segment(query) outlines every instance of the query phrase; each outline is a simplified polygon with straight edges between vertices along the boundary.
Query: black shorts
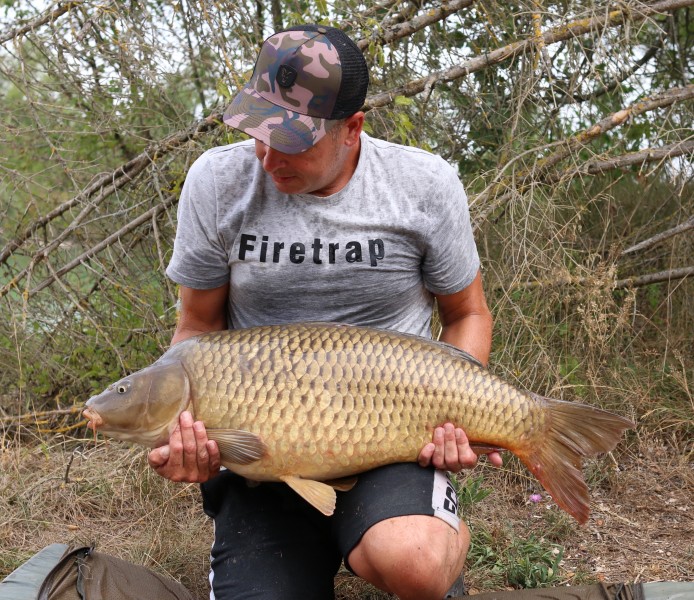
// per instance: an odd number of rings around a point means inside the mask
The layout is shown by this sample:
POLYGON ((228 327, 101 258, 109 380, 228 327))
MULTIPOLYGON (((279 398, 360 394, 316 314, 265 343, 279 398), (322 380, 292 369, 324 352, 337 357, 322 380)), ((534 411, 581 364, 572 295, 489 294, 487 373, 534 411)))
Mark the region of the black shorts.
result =
POLYGON ((320 600, 334 597, 333 580, 343 558, 347 557, 369 527, 387 518, 417 514, 438 516, 457 529, 458 525, 456 494, 447 474, 432 468, 422 468, 414 463, 387 465, 360 475, 354 488, 348 492, 338 492, 336 511, 332 517, 325 517, 285 484, 271 482, 249 487, 245 479, 227 471, 202 485, 203 509, 214 520, 215 538, 211 554, 211 598, 218 600, 250 598, 320 600))

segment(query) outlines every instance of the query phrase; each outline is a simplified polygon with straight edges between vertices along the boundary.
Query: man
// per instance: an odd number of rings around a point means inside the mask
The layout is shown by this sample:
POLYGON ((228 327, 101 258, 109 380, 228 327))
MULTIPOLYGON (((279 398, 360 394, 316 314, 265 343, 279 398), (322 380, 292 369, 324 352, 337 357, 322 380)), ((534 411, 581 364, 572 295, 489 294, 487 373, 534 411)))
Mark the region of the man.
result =
MULTIPOLYGON (((456 345, 486 364, 491 344, 491 316, 485 301, 464 191, 454 170, 443 160, 425 152, 372 139, 362 132, 368 71, 360 50, 341 30, 308 24, 275 34, 264 42, 251 79, 226 111, 225 122, 255 139, 207 151, 192 165, 182 193, 175 249, 166 274, 181 286, 181 314, 172 344, 206 331, 297 321, 335 321, 386 328, 427 336, 435 297, 443 322, 442 340, 456 345)), ((354 573, 401 598, 442 598, 463 569, 470 534, 444 496, 451 483, 441 469, 456 471, 474 466, 476 460, 463 431, 449 423, 437 428, 415 464, 391 465, 361 475, 353 490, 339 493, 335 516, 325 518, 281 482, 254 485, 227 471, 221 472, 218 446, 207 438, 203 425, 184 412, 168 446, 151 451, 149 461, 158 473, 174 481, 202 482, 203 507, 216 523, 210 581, 215 598, 332 598, 333 578, 342 558, 354 573)), ((498 454, 490 454, 492 463, 501 464, 498 454)))

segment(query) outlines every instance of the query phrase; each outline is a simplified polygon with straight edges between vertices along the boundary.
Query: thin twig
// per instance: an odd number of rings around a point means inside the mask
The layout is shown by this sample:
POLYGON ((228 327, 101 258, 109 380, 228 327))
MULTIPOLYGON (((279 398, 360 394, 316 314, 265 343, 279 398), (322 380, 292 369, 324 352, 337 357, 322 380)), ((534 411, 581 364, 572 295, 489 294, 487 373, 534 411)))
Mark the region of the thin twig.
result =
POLYGON ((49 419, 53 417, 56 417, 75 414, 82 411, 83 407, 74 406, 66 409, 58 409, 26 413, 15 415, 0 417, 0 423, 7 424, 15 423, 19 422, 23 424, 27 422, 32 422, 43 419, 49 419))

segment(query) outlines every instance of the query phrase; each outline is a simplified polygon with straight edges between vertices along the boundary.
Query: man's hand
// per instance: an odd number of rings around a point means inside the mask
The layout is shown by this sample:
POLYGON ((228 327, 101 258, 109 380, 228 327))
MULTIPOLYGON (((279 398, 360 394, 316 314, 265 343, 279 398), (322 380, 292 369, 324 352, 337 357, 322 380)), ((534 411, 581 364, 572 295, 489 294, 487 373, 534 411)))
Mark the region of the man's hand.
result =
POLYGON ((216 442, 208 439, 204 425, 201 421, 194 422, 191 413, 185 410, 180 416, 178 425, 171 435, 168 444, 152 450, 149 454, 148 459, 149 465, 160 475, 175 482, 202 483, 217 475, 220 469, 220 454, 216 442))
MULTIPOLYGON (((426 444, 420 453, 417 462, 424 467, 432 465, 436 468, 456 472, 466 468, 472 468, 477 464, 478 456, 470 446, 467 436, 461 428, 456 428, 451 423, 447 423, 442 427, 438 427, 434 430, 432 443, 426 444)), ((502 465, 502 459, 498 452, 489 452, 488 457, 489 462, 498 467, 502 465)))

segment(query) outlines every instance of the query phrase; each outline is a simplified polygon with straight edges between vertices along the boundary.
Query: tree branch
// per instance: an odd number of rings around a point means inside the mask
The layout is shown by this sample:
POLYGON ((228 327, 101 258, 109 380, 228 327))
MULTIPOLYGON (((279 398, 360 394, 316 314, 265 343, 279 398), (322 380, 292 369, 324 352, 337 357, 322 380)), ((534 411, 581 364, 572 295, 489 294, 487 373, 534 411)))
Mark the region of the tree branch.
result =
POLYGON ((428 10, 426 13, 406 22, 393 25, 379 35, 377 31, 373 37, 364 38, 356 42, 358 46, 363 52, 374 40, 384 45, 410 35, 428 26, 445 19, 452 14, 472 5, 475 0, 454 0, 450 2, 443 3, 441 7, 428 10))
MULTIPOLYGON (((47 287, 51 284, 101 251, 117 242, 124 236, 131 232, 144 223, 153 218, 156 218, 159 214, 173 205, 177 199, 175 196, 169 196, 165 203, 157 205, 141 214, 136 218, 82 254, 60 268, 52 272, 50 276, 45 279, 32 289, 25 294, 29 298, 47 287)), ((17 285, 15 278, 11 282, 4 287, 0 289, 0 298, 7 294, 11 288, 17 285)))
MULTIPOLYGON (((425 90, 427 86, 437 82, 450 82, 533 50, 538 46, 538 37, 534 35, 529 38, 512 43, 498 49, 473 58, 455 66, 412 81, 388 91, 368 97, 363 110, 369 110, 390 104, 398 96, 413 96, 425 90)), ((694 5, 694 0, 663 0, 656 3, 642 7, 640 12, 634 13, 631 6, 625 5, 618 9, 611 11, 605 16, 601 16, 590 19, 581 19, 553 29, 542 35, 542 43, 546 45, 552 44, 588 33, 622 25, 627 19, 633 22, 638 22, 650 16, 694 5)))
MULTIPOLYGON (((694 98, 694 84, 682 88, 673 88, 653 97, 641 100, 628 107, 610 115, 596 124, 559 144, 561 148, 549 156, 540 159, 529 169, 525 169, 513 174, 513 191, 506 191, 510 186, 510 180, 498 181, 492 184, 474 198, 474 204, 483 204, 491 198, 496 199, 476 216, 475 228, 492 213, 526 187, 539 181, 546 182, 557 182, 567 171, 548 175, 549 169, 576 151, 604 133, 624 124, 631 118, 649 111, 668 106, 694 98)), ((622 161, 612 166, 625 166, 647 162, 692 152, 692 140, 682 141, 661 149, 651 149, 620 157, 622 161)), ((585 169, 568 170, 575 173, 596 174, 609 168, 610 159, 600 161, 591 161, 585 164, 585 169)))
POLYGON ((680 268, 662 271, 645 275, 631 277, 615 281, 614 285, 614 289, 620 289, 640 287, 655 283, 659 283, 682 279, 690 276, 694 276, 694 266, 680 268))
MULTIPOLYGON (((88 200, 92 199, 91 208, 95 208, 102 201, 134 179, 152 162, 200 135, 215 129, 219 126, 223 115, 222 111, 217 111, 182 132, 176 132, 158 143, 152 144, 145 150, 130 161, 119 167, 115 171, 99 176, 79 194, 52 210, 43 217, 37 219, 21 234, 7 243, 0 253, 0 264, 4 263, 13 252, 20 247, 39 229, 43 227, 75 206, 88 200)), ((59 243, 75 228, 71 226, 62 235, 57 237, 52 243, 41 249, 39 253, 49 252, 55 246, 55 242, 59 243)), ((4 288, 0 292, 0 298, 4 295, 4 288)))
MULTIPOLYGON (((562 148, 544 159, 540 159, 533 169, 533 173, 545 171, 573 153, 578 148, 584 146, 604 133, 624 124, 630 119, 643 113, 694 98, 694 84, 685 87, 670 89, 650 98, 646 98, 622 110, 612 114, 597 123, 588 129, 570 138, 562 144, 562 148)), ((520 177, 529 176, 531 174, 524 174, 520 177)))
POLYGON ((694 275, 694 266, 667 270, 654 273, 615 280, 592 277, 578 277, 567 275, 550 280, 528 281, 509 286, 506 290, 521 289, 541 289, 571 285, 575 286, 590 285, 614 290, 630 288, 641 287, 655 283, 667 282, 686 278, 694 275))
POLYGON ((621 256, 628 254, 638 252, 652 247, 663 241, 692 229, 694 229, 694 216, 692 216, 683 223, 640 242, 640 243, 634 245, 621 252, 621 256))
POLYGON ((24 25, 8 32, 0 36, 0 44, 3 44, 11 40, 24 35, 41 26, 56 19, 73 8, 84 3, 84 0, 74 0, 63 3, 58 2, 57 8, 47 10, 41 15, 35 19, 24 25))
POLYGON ((654 162, 658 162, 680 156, 694 153, 694 139, 676 142, 659 148, 649 148, 636 152, 608 158, 601 160, 591 160, 579 167, 553 172, 543 179, 543 183, 555 183, 567 177, 582 175, 597 175, 610 170, 654 162))

